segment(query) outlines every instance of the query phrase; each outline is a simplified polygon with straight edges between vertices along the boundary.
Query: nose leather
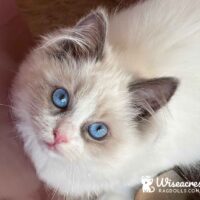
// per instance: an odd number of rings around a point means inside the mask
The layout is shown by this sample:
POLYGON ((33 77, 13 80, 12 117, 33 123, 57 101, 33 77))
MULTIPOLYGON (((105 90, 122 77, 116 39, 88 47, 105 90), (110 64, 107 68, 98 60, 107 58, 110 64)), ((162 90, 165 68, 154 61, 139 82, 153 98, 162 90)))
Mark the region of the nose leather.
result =
POLYGON ((54 134, 54 142, 55 144, 66 143, 68 142, 68 139, 66 134, 63 134, 58 131, 55 131, 54 134))

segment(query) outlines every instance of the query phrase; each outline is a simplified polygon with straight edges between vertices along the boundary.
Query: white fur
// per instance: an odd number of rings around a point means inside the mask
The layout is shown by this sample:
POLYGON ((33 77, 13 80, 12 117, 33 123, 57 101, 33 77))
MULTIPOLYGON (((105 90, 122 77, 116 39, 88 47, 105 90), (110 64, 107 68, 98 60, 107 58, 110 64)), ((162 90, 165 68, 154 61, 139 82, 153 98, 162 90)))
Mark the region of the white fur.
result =
MULTIPOLYGON (((88 195, 100 193, 106 191, 111 192, 101 198, 106 200, 119 199, 123 199, 131 200, 130 191, 122 190, 121 194, 111 194, 120 187, 125 188, 133 187, 140 183, 142 176, 153 176, 162 171, 172 167, 178 164, 188 165, 199 160, 200 154, 200 81, 200 0, 148 0, 119 13, 111 17, 109 22, 108 39, 109 44, 112 48, 112 59, 110 58, 105 62, 110 66, 117 65, 139 77, 151 78, 165 76, 173 76, 180 79, 180 85, 175 95, 165 108, 156 113, 154 117, 151 125, 142 137, 134 133, 131 137, 127 129, 127 137, 130 141, 120 149, 121 157, 116 153, 116 158, 112 158, 106 163, 112 167, 107 168, 90 158, 84 151, 84 145, 81 140, 78 144, 79 149, 78 156, 82 159, 73 161, 66 160, 60 155, 54 153, 48 150, 41 144, 32 127, 28 111, 23 111, 21 118, 25 119, 25 123, 20 121, 18 128, 25 142, 25 148, 32 160, 39 176, 42 180, 62 193, 77 196, 84 194, 88 195)), ((82 105, 92 105, 91 112, 96 109, 95 101, 90 102, 86 101, 80 101, 78 108, 81 108, 81 112, 74 116, 75 119, 79 118, 81 123, 87 117, 88 113, 82 105)), ((17 102, 16 110, 24 110, 23 105, 17 102)), ((26 99, 26 93, 17 94, 17 89, 15 93, 16 98, 22 95, 26 99)), ((95 93, 91 93, 89 99, 95 100, 95 93)), ((105 86, 113 82, 105 79, 105 86)), ((113 95, 117 95, 118 89, 113 89, 113 95)), ((123 85, 124 76, 120 78, 116 75, 123 85)), ((96 88, 102 87, 101 80, 96 88)), ((125 105, 125 103, 121 103, 118 108, 122 110, 121 105, 125 105)), ((105 68, 105 72, 109 75, 109 70, 105 68)), ((30 63, 30 67, 35 68, 34 64, 30 63)), ((90 66, 88 68, 88 75, 91 71, 90 66)), ((54 121, 49 117, 48 121, 54 121)), ((122 102, 126 101, 122 98, 122 102)))
POLYGON ((165 76, 173 76, 179 78, 180 82, 180 86, 174 97, 168 104, 167 108, 163 108, 156 116, 156 120, 159 120, 158 125, 156 121, 157 130, 162 136, 152 149, 156 156, 160 155, 164 159, 168 160, 175 165, 181 163, 188 164, 198 159, 200 151, 199 141, 200 135, 199 116, 200 118, 200 108, 199 104, 200 98, 200 44, 200 0, 185 0, 181 1, 167 0, 151 0, 137 5, 136 7, 127 9, 111 19, 110 32, 109 36, 112 44, 120 54, 119 61, 121 65, 141 76, 151 78, 165 76))
POLYGON ((155 124, 152 130, 148 130, 149 134, 156 132, 160 135, 158 139, 146 152, 137 162, 142 172, 131 177, 131 182, 139 181, 141 175, 150 175, 155 174, 156 170, 161 171, 180 164, 185 165, 189 165, 194 163, 199 160, 200 154, 200 108, 199 104, 200 100, 200 24, 200 0, 150 0, 139 4, 120 13, 111 18, 109 36, 110 41, 113 45, 118 56, 120 64, 128 70, 139 76, 151 78, 165 76, 173 76, 179 78, 180 82, 180 86, 173 99, 168 103, 167 107, 158 112, 155 117, 155 124))

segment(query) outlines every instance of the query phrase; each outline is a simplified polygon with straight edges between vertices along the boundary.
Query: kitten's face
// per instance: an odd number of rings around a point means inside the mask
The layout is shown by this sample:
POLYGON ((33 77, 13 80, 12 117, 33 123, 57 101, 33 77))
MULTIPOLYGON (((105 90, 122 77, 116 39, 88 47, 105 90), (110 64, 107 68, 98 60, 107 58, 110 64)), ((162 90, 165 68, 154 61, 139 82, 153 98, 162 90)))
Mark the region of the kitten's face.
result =
MULTIPOLYGON (((133 147, 136 140, 133 129, 134 123, 130 121, 133 115, 129 116, 130 111, 129 96, 127 85, 130 77, 123 74, 111 66, 110 60, 106 58, 98 63, 92 61, 76 63, 65 60, 61 61, 57 58, 49 56, 45 49, 36 49, 30 56, 22 67, 14 86, 15 88, 14 100, 16 104, 15 114, 19 117, 19 128, 22 129, 24 139, 29 141, 36 140, 37 145, 33 145, 28 142, 28 148, 32 158, 32 152, 38 151, 38 157, 34 161, 36 165, 40 162, 40 156, 45 155, 47 159, 57 162, 56 157, 67 162, 63 166, 63 171, 68 169, 68 165, 73 164, 80 167, 81 173, 85 173, 98 174, 100 170, 103 176, 108 173, 106 171, 118 173, 116 168, 119 169, 126 159, 127 150, 133 147), (59 88, 63 88, 68 91, 69 97, 69 102, 67 107, 63 109, 58 108, 54 103, 52 98, 54 91, 59 88), (106 136, 98 140, 91 137, 88 129, 89 125, 93 124, 99 122, 103 123, 107 126, 108 132, 106 136), (58 131, 67 137, 67 142, 62 142, 53 146, 48 144, 53 144, 55 139, 55 131, 58 131), (41 148, 42 154, 38 149, 38 144, 41 148), (82 169, 82 165, 86 168, 86 172, 82 169)), ((52 168, 54 175, 57 173, 56 169, 52 168)))
MULTIPOLYGON (((90 61, 86 62, 69 62, 65 60, 61 61, 54 57, 49 56, 45 49, 37 49, 30 57, 27 62, 23 65, 18 77, 17 86, 17 94, 15 98, 29 117, 21 116, 24 120, 28 122, 41 145, 53 152, 54 149, 50 144, 54 142, 55 132, 59 132, 67 137, 67 142, 63 142, 55 146, 55 152, 63 156, 67 160, 73 159, 74 160, 82 158, 86 155, 93 159, 108 159, 111 155, 115 157, 117 147, 121 145, 124 140, 130 140, 126 137, 122 136, 132 125, 128 119, 130 119, 128 115, 130 107, 127 100, 129 96, 127 88, 129 77, 118 71, 107 62, 109 61, 103 61, 98 63, 90 61), (88 130, 89 126, 97 122, 104 123, 108 130, 104 138, 94 139, 88 130), (53 94, 58 89, 65 89, 68 93, 68 104, 65 109, 57 107, 53 99, 53 94), (106 72, 106 76, 105 73, 107 67, 111 69, 106 72)), ((132 133, 129 137, 133 137, 132 133)))
MULTIPOLYGON (((140 96, 136 100, 144 94, 140 92, 141 83, 130 86, 131 77, 120 70, 115 59, 109 49, 108 45, 105 45, 106 27, 106 20, 105 16, 101 11, 97 11, 84 19, 77 25, 76 34, 72 36, 67 35, 73 33, 72 29, 67 31, 63 30, 49 36, 40 47, 35 49, 23 64, 17 77, 14 84, 12 99, 15 108, 14 111, 17 121, 18 130, 22 133, 26 151, 30 156, 41 179, 61 192, 65 194, 79 195, 90 192, 98 192, 113 184, 119 184, 124 178, 124 171, 130 160, 140 155, 141 147, 145 144, 142 140, 137 129, 137 122, 138 110, 144 111, 143 104, 137 100, 133 106, 131 89, 136 91, 134 92, 140 96), (78 31, 83 35, 80 41, 77 41, 78 31), (72 40, 68 41, 71 36, 76 38, 76 43, 72 40), (63 42, 63 38, 66 33, 68 40, 63 42), (61 44, 58 38, 62 38, 61 44), (91 32, 92 35, 86 36, 91 32), (86 30, 89 30, 86 35, 86 30)), ((140 113, 143 118, 146 113, 146 109, 144 113, 140 113)), ((152 83, 147 85, 151 85, 150 89, 152 90, 152 83)))

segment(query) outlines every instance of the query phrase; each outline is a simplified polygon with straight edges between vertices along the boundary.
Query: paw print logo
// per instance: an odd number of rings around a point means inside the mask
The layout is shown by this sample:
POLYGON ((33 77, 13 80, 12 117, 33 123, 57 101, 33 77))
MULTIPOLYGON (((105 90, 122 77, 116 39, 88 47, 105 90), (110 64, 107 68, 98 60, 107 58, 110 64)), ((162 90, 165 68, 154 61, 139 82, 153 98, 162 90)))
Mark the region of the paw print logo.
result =
POLYGON ((153 179, 154 178, 152 178, 148 176, 143 176, 142 179, 142 188, 143 192, 151 193, 155 191, 155 187, 151 185, 153 184, 153 179))

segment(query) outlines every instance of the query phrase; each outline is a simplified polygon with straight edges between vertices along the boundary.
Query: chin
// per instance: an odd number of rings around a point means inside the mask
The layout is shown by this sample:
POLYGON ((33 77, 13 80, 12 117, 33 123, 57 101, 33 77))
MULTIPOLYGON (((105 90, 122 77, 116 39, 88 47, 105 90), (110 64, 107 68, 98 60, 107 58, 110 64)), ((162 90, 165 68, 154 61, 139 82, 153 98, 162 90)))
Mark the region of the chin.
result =
POLYGON ((96 165, 95 167, 91 165, 87 162, 83 162, 84 158, 74 160, 69 157, 64 156, 59 152, 50 150, 47 146, 37 139, 36 135, 34 133, 27 136, 23 138, 26 152, 29 156, 36 170, 36 172, 40 180, 44 183, 49 187, 52 188, 62 195, 68 196, 78 197, 90 194, 100 194, 106 187, 110 187, 111 183, 107 180, 101 179, 101 173, 97 174, 96 165))

